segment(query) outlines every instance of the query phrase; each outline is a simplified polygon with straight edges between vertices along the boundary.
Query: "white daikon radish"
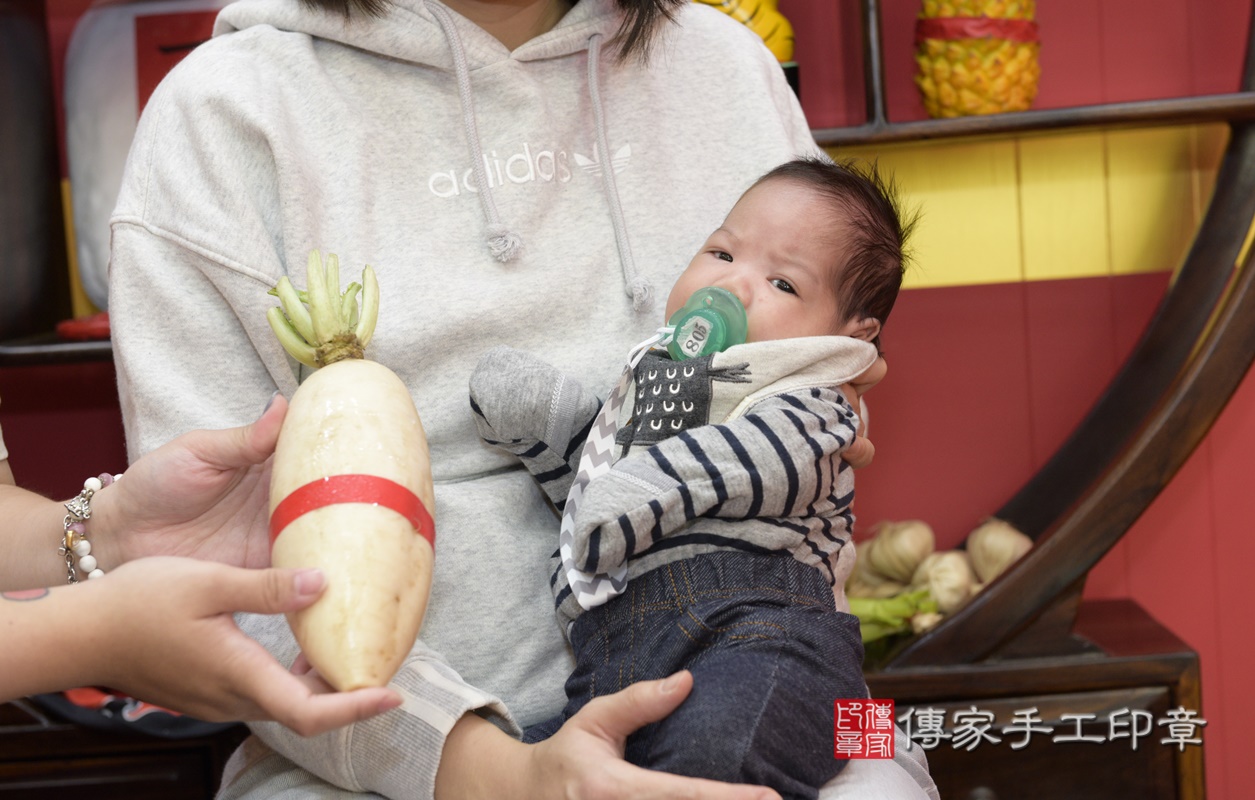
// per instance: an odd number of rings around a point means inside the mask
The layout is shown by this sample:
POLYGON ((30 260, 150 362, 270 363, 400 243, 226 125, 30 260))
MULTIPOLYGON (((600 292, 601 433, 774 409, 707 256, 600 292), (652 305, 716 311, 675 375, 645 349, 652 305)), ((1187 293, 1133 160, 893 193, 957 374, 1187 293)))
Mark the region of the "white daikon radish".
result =
POLYGON ((364 268, 361 287, 356 282, 340 293, 338 259, 328 254, 325 272, 318 250, 309 256, 306 292, 298 292, 285 275, 273 290, 283 306, 270 309, 266 318, 285 349, 300 362, 316 369, 294 393, 276 447, 270 489, 272 563, 280 567, 319 567, 327 576, 326 590, 313 606, 288 615, 289 623, 310 664, 338 691, 387 684, 416 641, 430 590, 434 537, 434 500, 428 446, 421 422, 405 384, 388 368, 363 358, 378 314, 378 286, 370 266, 364 268))

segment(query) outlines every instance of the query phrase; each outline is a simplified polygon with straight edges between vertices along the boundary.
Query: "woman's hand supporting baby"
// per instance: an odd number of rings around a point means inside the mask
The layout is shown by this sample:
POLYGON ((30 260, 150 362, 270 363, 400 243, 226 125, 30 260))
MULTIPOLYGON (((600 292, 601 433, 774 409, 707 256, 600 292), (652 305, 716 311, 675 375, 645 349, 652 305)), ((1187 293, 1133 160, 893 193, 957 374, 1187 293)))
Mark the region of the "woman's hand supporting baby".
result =
POLYGON ((683 798, 691 800, 780 800, 772 789, 685 777, 638 767, 622 760, 627 736, 644 725, 663 719, 682 703, 692 689, 692 675, 685 670, 662 680, 638 682, 617 693, 595 699, 565 723, 554 736, 537 744, 521 744, 481 717, 466 714, 448 735, 436 779, 436 798, 492 797, 501 800, 597 800, 683 798))

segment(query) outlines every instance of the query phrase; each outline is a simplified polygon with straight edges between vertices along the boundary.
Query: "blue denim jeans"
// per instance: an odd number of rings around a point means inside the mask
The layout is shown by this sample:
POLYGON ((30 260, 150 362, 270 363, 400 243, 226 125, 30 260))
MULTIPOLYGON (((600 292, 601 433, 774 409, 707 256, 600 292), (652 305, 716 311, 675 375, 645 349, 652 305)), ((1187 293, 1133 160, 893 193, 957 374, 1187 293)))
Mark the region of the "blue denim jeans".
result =
POLYGON ((770 786, 786 798, 816 798, 818 788, 836 775, 847 762, 833 758, 834 699, 867 696, 862 671, 863 650, 856 616, 835 611, 832 589, 820 572, 786 554, 719 552, 670 563, 631 580, 624 594, 579 616, 571 630, 577 665, 566 685, 568 702, 560 716, 527 729, 523 740, 533 742, 547 738, 595 696, 614 693, 637 681, 663 678, 685 668, 694 674, 694 688, 683 704, 667 718, 643 728, 628 738, 625 757, 634 764, 688 776, 770 786))

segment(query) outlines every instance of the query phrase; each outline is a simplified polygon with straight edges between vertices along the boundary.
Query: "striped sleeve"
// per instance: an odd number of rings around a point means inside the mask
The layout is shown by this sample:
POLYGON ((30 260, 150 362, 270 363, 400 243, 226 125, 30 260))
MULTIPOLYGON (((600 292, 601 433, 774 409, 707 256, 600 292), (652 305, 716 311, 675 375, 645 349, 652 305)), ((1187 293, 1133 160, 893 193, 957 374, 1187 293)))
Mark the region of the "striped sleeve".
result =
POLYGON ((655 543, 702 516, 723 519, 770 519, 779 526, 795 528, 798 536, 809 540, 814 518, 848 531, 850 496, 838 490, 838 476, 847 468, 840 455, 853 440, 859 420, 843 396, 834 389, 815 388, 771 397, 756 404, 745 416, 722 424, 704 426, 681 433, 617 463, 612 471, 589 485, 576 518, 576 560, 586 572, 604 572, 651 548, 655 543))
POLYGON ((470 406, 474 422, 483 441, 517 456, 560 512, 563 508, 577 469, 581 449, 602 402, 578 382, 530 354, 500 346, 488 352, 480 361, 470 379, 470 406))

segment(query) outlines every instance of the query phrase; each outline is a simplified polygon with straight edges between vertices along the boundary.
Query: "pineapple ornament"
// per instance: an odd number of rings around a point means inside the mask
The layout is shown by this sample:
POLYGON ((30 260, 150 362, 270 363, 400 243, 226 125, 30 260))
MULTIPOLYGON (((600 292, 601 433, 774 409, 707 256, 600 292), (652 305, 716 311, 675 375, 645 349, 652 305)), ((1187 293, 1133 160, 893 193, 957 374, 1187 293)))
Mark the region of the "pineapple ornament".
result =
POLYGON ((935 118, 998 113, 1027 110, 1035 98, 1040 74, 1038 37, 1034 0, 924 0, 916 25, 915 40, 918 71, 915 79, 928 114, 935 118))

